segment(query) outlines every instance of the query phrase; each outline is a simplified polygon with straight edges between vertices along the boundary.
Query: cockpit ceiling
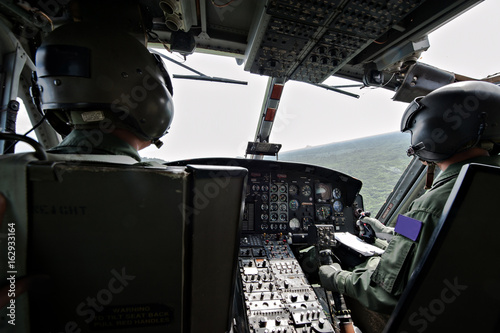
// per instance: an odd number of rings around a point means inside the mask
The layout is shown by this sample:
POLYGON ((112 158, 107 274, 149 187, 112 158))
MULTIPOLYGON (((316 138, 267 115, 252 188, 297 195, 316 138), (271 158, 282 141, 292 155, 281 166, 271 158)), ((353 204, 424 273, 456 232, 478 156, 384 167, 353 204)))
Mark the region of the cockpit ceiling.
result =
POLYGON ((193 31, 198 49, 232 53, 243 59, 246 70, 257 74, 315 83, 320 83, 333 74, 362 79, 367 67, 374 67, 378 70, 385 70, 395 64, 415 61, 415 52, 427 49, 426 39, 421 50, 411 47, 426 37, 428 33, 482 0, 305 0, 271 0, 265 1, 231 0, 211 0, 198 2, 192 6, 200 9, 199 13, 201 32, 193 25, 189 31, 193 31))
POLYGON ((193 52, 205 52, 231 56, 244 65, 245 70, 262 75, 315 83, 320 83, 332 75, 354 79, 360 81, 365 80, 370 70, 399 72, 402 65, 414 63, 419 53, 428 48, 427 34, 483 0, 244 0, 33 0, 21 1, 9 0, 0 6, 6 17, 25 11, 24 16, 19 22, 25 25, 30 23, 29 14, 43 12, 43 16, 37 15, 39 20, 50 19, 51 25, 63 24, 67 21, 92 19, 123 26, 140 34, 145 33, 150 43, 165 44, 172 50, 188 55, 193 52))

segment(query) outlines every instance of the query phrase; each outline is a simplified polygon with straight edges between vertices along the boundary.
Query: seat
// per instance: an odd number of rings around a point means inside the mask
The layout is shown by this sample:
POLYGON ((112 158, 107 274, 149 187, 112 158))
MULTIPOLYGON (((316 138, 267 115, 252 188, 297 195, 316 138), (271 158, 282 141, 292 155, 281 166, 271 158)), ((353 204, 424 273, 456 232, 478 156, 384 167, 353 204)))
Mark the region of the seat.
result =
MULTIPOLYGON (((226 332, 231 330, 232 300, 236 281, 239 235, 247 172, 244 168, 191 165, 180 167, 148 167, 81 160, 39 161, 30 154, 13 154, 0 157, 0 191, 4 193, 11 204, 7 211, 6 220, 16 222, 16 276, 47 276, 43 284, 16 299, 16 327, 7 323, 6 308, 0 309, 0 332, 59 332, 63 331, 104 332, 226 332)), ((6 242, 0 242, 0 253, 7 253, 6 242)), ((0 259, 0 267, 7 267, 6 255, 0 259)))
POLYGON ((463 167, 446 204, 441 218, 421 262, 414 272, 404 293, 384 330, 385 333, 408 332, 500 332, 500 267, 496 260, 496 253, 498 249, 497 220, 494 209, 497 202, 500 185, 500 167, 477 164, 470 164, 463 167))

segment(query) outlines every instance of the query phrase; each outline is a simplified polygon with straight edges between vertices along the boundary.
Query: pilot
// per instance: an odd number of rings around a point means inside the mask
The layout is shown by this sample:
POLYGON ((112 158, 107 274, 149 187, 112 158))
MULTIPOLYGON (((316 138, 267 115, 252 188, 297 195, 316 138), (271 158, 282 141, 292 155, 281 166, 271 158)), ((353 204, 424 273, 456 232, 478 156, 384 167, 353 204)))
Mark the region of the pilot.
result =
MULTIPOLYGON (((62 142, 48 151, 54 154, 119 155, 127 158, 119 160, 134 165, 142 160, 137 152, 153 143, 159 147, 161 143, 160 138, 167 133, 173 117, 172 84, 169 76, 160 58, 151 52, 135 37, 123 31, 104 29, 85 23, 71 23, 62 26, 51 32, 36 51, 36 86, 33 90, 34 96, 51 125, 61 134, 65 136, 62 142)), ((36 277, 28 277, 16 281, 16 296, 26 291, 36 277)), ((0 309, 8 304, 8 286, 1 286, 0 291, 0 309)), ((4 195, 0 192, 0 227, 8 204, 4 195)))
POLYGON ((104 29, 85 23, 70 23, 57 28, 46 38, 36 52, 36 81, 40 107, 55 130, 66 137, 59 145, 49 150, 50 153, 98 154, 128 156, 140 162, 138 151, 153 143, 159 147, 161 146, 160 138, 167 133, 173 117, 172 84, 169 76, 159 56, 151 53, 139 39, 123 31, 104 29))
MULTIPOLYGON (((462 166, 469 163, 477 163, 500 166, 500 158, 497 154, 500 140, 500 88, 492 83, 470 81, 450 84, 435 90, 426 96, 415 99, 407 108, 402 118, 401 131, 411 133, 411 146, 408 151, 408 156, 415 155, 425 164, 437 166, 442 172, 434 181, 431 188, 419 198, 412 202, 403 218, 408 217, 406 221, 414 226, 420 226, 420 232, 413 234, 403 231, 396 233, 381 256, 375 256, 355 267, 352 271, 342 270, 338 264, 320 266, 319 275, 322 285, 329 290, 336 291, 355 299, 368 309, 385 314, 391 314, 411 275, 419 261, 440 218, 445 204, 462 166)), ((373 225, 375 230, 393 233, 394 229, 386 227, 376 219, 364 217, 362 221, 373 225)))

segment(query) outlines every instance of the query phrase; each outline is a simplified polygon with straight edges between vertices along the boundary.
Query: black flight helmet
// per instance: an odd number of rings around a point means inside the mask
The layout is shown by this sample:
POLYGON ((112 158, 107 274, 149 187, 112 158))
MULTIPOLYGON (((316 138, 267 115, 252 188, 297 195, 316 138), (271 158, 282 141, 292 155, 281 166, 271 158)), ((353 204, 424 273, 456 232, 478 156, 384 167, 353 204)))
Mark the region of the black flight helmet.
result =
POLYGON ((114 126, 126 129, 145 141, 151 141, 157 145, 161 145, 160 138, 168 132, 173 116, 174 110, 172 98, 172 83, 161 59, 148 51, 144 44, 135 37, 127 33, 86 23, 69 23, 56 29, 48 35, 36 52, 37 82, 41 109, 58 132, 66 135, 71 128, 91 129, 95 128, 108 129, 114 126))
POLYGON ((466 81, 451 84, 438 88, 424 97, 418 97, 407 107, 401 122, 401 132, 411 132, 411 145, 408 151, 408 156, 415 155, 422 160, 436 162, 446 160, 455 154, 475 146, 479 146, 489 151, 496 150, 500 141, 500 88, 494 84, 481 81, 466 81))

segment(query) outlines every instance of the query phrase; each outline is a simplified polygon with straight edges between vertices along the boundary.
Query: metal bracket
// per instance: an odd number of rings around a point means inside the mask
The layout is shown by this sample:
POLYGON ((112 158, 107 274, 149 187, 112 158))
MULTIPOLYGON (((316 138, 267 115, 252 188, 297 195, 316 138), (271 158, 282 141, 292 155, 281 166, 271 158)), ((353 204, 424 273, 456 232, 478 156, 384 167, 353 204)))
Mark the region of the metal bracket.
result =
MULTIPOLYGON (((26 53, 19 43, 18 45, 17 43, 15 51, 4 56, 4 66, 5 70, 4 75, 3 89, 1 101, 2 101, 2 106, 0 112, 0 132, 5 132, 7 128, 8 112, 11 101, 16 100, 18 93, 20 76, 28 57, 26 53)), ((4 149, 5 141, 0 141, 0 154, 4 154, 4 149)))

